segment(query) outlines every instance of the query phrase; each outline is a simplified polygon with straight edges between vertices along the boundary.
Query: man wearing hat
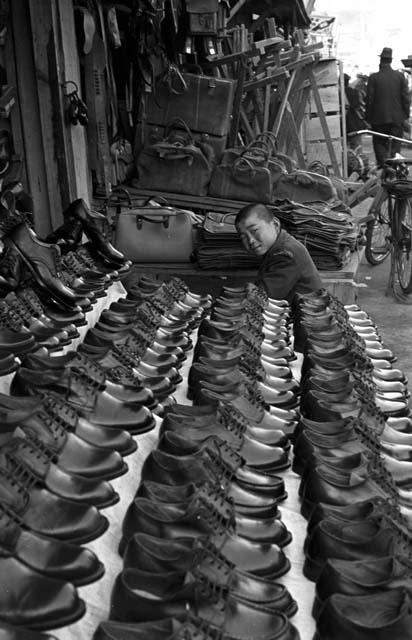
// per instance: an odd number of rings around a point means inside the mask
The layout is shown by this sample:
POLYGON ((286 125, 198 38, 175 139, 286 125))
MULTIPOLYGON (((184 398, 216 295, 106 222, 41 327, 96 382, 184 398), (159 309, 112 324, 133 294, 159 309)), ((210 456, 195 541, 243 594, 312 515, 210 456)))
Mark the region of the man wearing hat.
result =
MULTIPOLYGON (((409 118, 410 100, 407 81, 401 72, 393 70, 391 66, 392 58, 392 48, 384 47, 380 55, 379 71, 370 75, 367 86, 366 103, 366 119, 374 131, 401 138, 403 137, 403 122, 409 118)), ((373 145, 378 168, 383 167, 385 159, 389 156, 389 140, 374 136, 373 145)), ((393 140, 390 153, 392 157, 400 151, 401 143, 393 140)))

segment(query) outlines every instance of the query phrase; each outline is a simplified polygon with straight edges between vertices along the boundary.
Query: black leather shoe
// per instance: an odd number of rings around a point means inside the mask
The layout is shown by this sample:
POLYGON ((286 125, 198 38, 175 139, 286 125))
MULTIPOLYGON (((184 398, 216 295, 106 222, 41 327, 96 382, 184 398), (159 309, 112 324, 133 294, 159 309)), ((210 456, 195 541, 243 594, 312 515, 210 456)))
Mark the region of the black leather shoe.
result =
MULTIPOLYGON (((84 441, 95 448, 101 449, 111 456, 114 450, 124 456, 129 455, 137 449, 137 443, 128 432, 117 429, 93 425, 83 418, 66 402, 56 395, 45 393, 43 397, 35 396, 11 396, 0 393, 0 411, 2 415, 3 427, 8 426, 12 431, 16 426, 24 424, 26 419, 34 413, 39 412, 45 424, 49 421, 58 424, 68 432, 75 434, 80 442, 84 441)), ((90 460, 90 466, 94 466, 90 460)))
POLYGON ((126 403, 118 400, 104 391, 99 391, 95 384, 85 377, 73 372, 44 371, 41 376, 28 369, 21 367, 14 377, 10 388, 13 395, 20 395, 30 393, 42 393, 47 390, 61 394, 67 402, 92 424, 125 430, 132 434, 138 434, 146 432, 154 428, 155 421, 150 410, 138 403, 126 403))
POLYGON ((70 473, 93 479, 108 480, 115 478, 125 473, 128 468, 122 457, 118 452, 97 447, 84 440, 71 430, 67 422, 62 426, 60 419, 43 408, 36 399, 35 407, 26 407, 20 412, 7 412, 8 421, 16 430, 15 435, 22 435, 32 440, 41 449, 46 452, 51 460, 57 460, 60 467, 70 473))
POLYGON ((213 625, 209 625, 204 619, 186 615, 179 619, 175 618, 167 618, 144 623, 130 622, 108 621, 100 623, 93 637, 93 640, 137 640, 153 640, 155 636, 157 640, 218 640, 230 640, 230 637, 225 633, 223 629, 213 625))
POLYGON ((277 502, 287 497, 283 481, 279 478, 278 485, 271 495, 267 494, 261 494, 256 490, 247 489, 238 482, 235 474, 227 469, 225 473, 222 466, 211 458, 202 460, 199 456, 176 457, 160 451, 155 450, 150 453, 145 462, 142 471, 142 479, 172 485, 185 485, 192 483, 199 485, 205 482, 215 487, 223 488, 227 496, 234 500, 236 512, 260 518, 272 517, 277 513, 277 502))
POLYGON ((59 250, 56 246, 43 243, 27 225, 23 224, 15 228, 7 240, 18 252, 27 266, 30 270, 39 286, 60 304, 65 308, 72 308, 77 305, 82 303, 84 299, 82 296, 78 296, 69 288, 62 284, 59 274, 59 250))
POLYGON ((159 504, 173 505, 184 508, 197 497, 201 498, 205 503, 210 504, 211 511, 216 510, 227 522, 228 531, 233 532, 240 536, 253 542, 276 544, 282 548, 291 542, 291 535, 277 517, 262 519, 244 515, 238 512, 235 506, 226 495, 224 491, 215 489, 208 485, 197 487, 193 485, 178 487, 172 487, 158 483, 146 482, 141 492, 137 491, 137 497, 146 497, 159 504))
POLYGON ((223 627, 229 635, 242 640, 248 640, 252 637, 259 638, 284 636, 293 638, 291 625, 284 614, 270 611, 238 599, 230 589, 217 589, 218 597, 216 591, 216 584, 211 580, 180 572, 155 575, 138 569, 126 569, 117 577, 112 594, 111 614, 114 619, 125 620, 148 621, 194 611, 207 621, 223 627), (145 592, 149 595, 143 595, 143 584, 145 592))
MULTIPOLYGON (((213 438, 195 447, 187 454, 176 446, 173 453, 159 449, 152 452, 158 463, 160 459, 164 463, 169 464, 176 469, 189 467, 197 460, 199 467, 212 464, 221 469, 221 476, 230 473, 241 487, 257 493, 279 498, 279 494, 283 493, 284 483, 281 478, 271 473, 250 468, 238 454, 222 441, 213 438)), ((171 436, 163 444, 175 443, 171 436)), ((142 470, 142 478, 146 478, 144 466, 142 470)))
POLYGON ((108 528, 108 520, 101 515, 95 507, 81 504, 62 498, 57 497, 46 489, 31 485, 30 479, 24 471, 12 473, 0 469, 1 482, 0 491, 0 501, 8 506, 16 516, 22 519, 23 523, 35 532, 67 542, 82 544, 98 537, 108 528))
POLYGON ((0 558, 2 576, 7 576, 8 588, 1 590, 0 599, 1 621, 19 626, 27 626, 34 630, 44 630, 53 629, 71 624, 83 616, 85 609, 84 601, 80 600, 74 586, 69 583, 45 576, 31 569, 11 556, 0 558))
POLYGON ((116 504, 119 500, 119 496, 108 482, 84 478, 80 476, 69 473, 50 460, 49 456, 27 438, 13 437, 0 448, 0 467, 5 471, 13 475, 22 468, 34 485, 39 487, 43 487, 55 495, 81 504, 92 505, 99 508, 103 508, 116 504))
POLYGON ((370 595, 356 596, 348 596, 341 594, 334 594, 326 601, 319 615, 318 628, 313 640, 375 640, 385 640, 392 638, 399 640, 409 640, 412 621, 410 597, 404 589, 394 589, 370 595))
POLYGON ((227 559, 235 564, 238 568, 252 573, 258 576, 275 578, 287 572, 290 567, 289 562, 281 549, 276 545, 265 543, 259 543, 248 540, 227 529, 225 521, 217 511, 210 510, 209 505, 204 502, 200 496, 196 496, 189 504, 183 507, 174 505, 158 504, 144 498, 135 498, 128 509, 123 524, 123 534, 119 547, 119 551, 122 555, 127 543, 136 531, 168 539, 187 537, 195 538, 206 536, 215 544, 227 559))
POLYGON ((230 449, 238 454, 243 460, 245 465, 251 469, 260 472, 276 473, 289 467, 290 463, 287 452, 282 447, 271 447, 255 442, 252 440, 243 447, 235 447, 232 442, 229 444, 222 434, 200 434, 198 429, 187 430, 183 427, 179 432, 175 432, 167 431, 163 433, 158 445, 159 449, 175 455, 190 455, 195 453, 205 447, 212 447, 221 445, 228 448, 228 454, 230 449))
POLYGON ((31 569, 51 578, 68 581, 77 586, 88 584, 99 579, 104 574, 104 567, 92 551, 79 546, 40 535, 31 530, 14 517, 0 505, 0 549, 2 549, 2 557, 11 556, 31 569))
POLYGON ((2 640, 57 640, 55 636, 47 635, 40 632, 34 631, 29 629, 25 627, 18 627, 14 625, 9 625, 0 621, 0 636, 2 640))
POLYGON ((129 541, 123 558, 124 568, 139 569, 154 573, 159 573, 173 571, 188 571, 197 570, 223 587, 228 586, 237 598, 255 606, 261 606, 269 610, 281 612, 288 616, 292 616, 297 610, 297 605, 283 585, 257 577, 249 573, 240 570, 226 559, 213 544, 206 539, 198 538, 186 538, 167 540, 141 533, 135 533, 129 541))
POLYGON ((115 249, 105 238, 104 232, 108 226, 108 222, 105 216, 98 212, 89 209, 84 200, 80 198, 73 201, 64 212, 65 221, 77 220, 82 223, 83 230, 90 241, 97 255, 115 266, 117 265, 121 267, 126 261, 124 255, 115 249))

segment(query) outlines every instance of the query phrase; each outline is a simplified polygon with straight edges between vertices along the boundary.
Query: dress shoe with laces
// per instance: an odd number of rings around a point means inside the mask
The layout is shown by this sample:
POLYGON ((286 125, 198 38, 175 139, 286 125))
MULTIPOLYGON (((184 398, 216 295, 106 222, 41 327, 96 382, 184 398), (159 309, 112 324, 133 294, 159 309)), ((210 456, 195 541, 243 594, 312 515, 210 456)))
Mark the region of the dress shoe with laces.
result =
POLYGON ((166 540, 141 533, 137 533, 132 536, 126 548, 123 559, 124 568, 139 569, 154 573, 160 573, 166 571, 192 571, 195 567, 204 575, 222 586, 226 586, 233 592, 237 599, 269 610, 282 612, 289 617, 294 615, 297 610, 297 605, 283 585, 260 578, 239 569, 224 557, 215 546, 206 539, 198 538, 179 538, 172 540, 166 540))
MULTIPOLYGON (((243 458, 223 441, 211 437, 205 441, 182 450, 179 445, 183 441, 174 434, 166 434, 162 439, 162 449, 152 452, 160 457, 160 453, 164 453, 164 461, 166 461, 165 456, 168 456, 167 462, 171 463, 175 462, 179 467, 179 458, 183 464, 191 464, 197 459, 200 466, 203 460, 207 464, 211 463, 221 467, 223 476, 226 472, 234 475, 238 484, 246 489, 260 493, 275 496, 279 495, 279 489, 284 486, 282 479, 270 472, 253 469, 246 464, 243 458)), ((283 464, 289 467, 289 462, 283 464)))
MULTIPOLYGON (((193 485, 181 487, 171 487, 157 483, 146 483, 144 489, 144 496, 149 498, 160 504, 174 505, 185 508, 195 497, 200 497, 209 505, 211 510, 216 510, 228 523, 228 529, 241 537, 254 542, 276 544, 282 547, 290 543, 291 535, 277 517, 267 518, 255 518, 241 514, 237 511, 235 506, 222 490, 214 490, 210 485, 203 487, 197 487, 193 485)), ((143 492, 137 491, 137 497, 141 496, 143 492)))
POLYGON ((233 499, 236 510, 240 513, 254 517, 262 518, 271 517, 277 513, 277 502, 287 497, 283 481, 279 477, 278 482, 271 495, 259 493, 257 489, 250 489, 238 482, 235 473, 221 461, 209 456, 200 457, 196 456, 176 457, 161 451, 155 450, 150 453, 145 462, 142 472, 142 479, 172 485, 186 485, 191 482, 199 485, 205 482, 214 487, 219 487, 224 490, 226 495, 233 499))
POLYGON ((47 244, 39 240, 35 233, 25 224, 21 224, 12 231, 7 240, 21 256, 24 262, 30 270, 39 286, 45 290, 51 297, 55 299, 65 308, 72 308, 80 303, 84 300, 84 296, 79 296, 71 289, 63 284, 60 277, 60 252, 57 246, 47 244))
POLYGON ((151 409, 157 405, 153 393, 142 385, 138 385, 135 380, 134 385, 123 385, 115 383, 109 379, 103 367, 89 357, 84 353, 72 351, 60 356, 50 357, 47 353, 43 354, 38 351, 30 357, 27 356, 22 362, 23 366, 29 369, 36 369, 40 372, 46 370, 55 370, 63 373, 64 369, 72 370, 84 375, 94 382, 98 383, 102 389, 118 400, 125 402, 135 402, 146 406, 151 409))
POLYGON ((123 532, 119 547, 119 551, 122 556, 129 540, 137 531, 162 538, 171 539, 184 537, 195 538, 207 536, 228 560, 234 563, 239 569, 248 571, 258 576, 276 578, 290 570, 290 564, 283 552, 276 544, 253 542, 238 535, 227 527, 227 519, 218 511, 210 508, 210 502, 204 501, 201 495, 197 495, 185 506, 154 503, 144 498, 135 498, 128 509, 123 524, 123 532))
POLYGON ((12 475, 21 471, 27 475, 34 486, 43 487, 58 497, 65 498, 82 504, 91 505, 102 508, 116 504, 119 500, 119 496, 108 482, 89 479, 69 473, 50 460, 50 457, 32 442, 26 438, 13 437, 0 448, 0 468, 12 475))
POLYGON ((0 492, 0 502, 10 508, 14 515, 18 516, 27 527, 40 534, 50 536, 62 541, 81 544, 97 538, 107 529, 108 521, 93 507, 58 497, 46 489, 34 485, 31 478, 22 470, 11 472, 0 468, 1 483, 0 492))
POLYGON ((117 578, 113 590, 111 606, 111 614, 114 619, 140 621, 155 620, 173 615, 181 615, 188 611, 224 628, 228 635, 243 640, 249 640, 252 635, 257 640, 270 640, 280 635, 291 640, 295 637, 295 630, 284 614, 270 611, 237 598, 230 589, 220 588, 215 582, 195 573, 172 572, 156 575, 137 569, 126 569, 117 578), (142 594, 143 584, 146 594, 142 594))
MULTIPOLYGON (((77 435, 77 439, 111 454, 114 450, 124 456, 128 455, 136 450, 137 444, 128 432, 110 428, 93 425, 79 415, 73 407, 55 394, 46 393, 42 396, 11 396, 0 393, 0 413, 3 423, 3 429, 13 430, 17 426, 23 424, 28 417, 37 411, 41 413, 43 419, 54 421, 68 432, 77 435)), ((90 460, 90 467, 94 466, 90 460)), ((56 436, 56 442, 60 439, 56 436)))
POLYGON ((270 447, 266 445, 250 442, 248 447, 238 448, 227 442, 227 440, 218 435, 206 435, 202 438, 198 438, 198 430, 195 429, 190 431, 181 428, 181 433, 166 431, 162 436, 157 447, 161 450, 166 451, 174 455, 190 455, 195 453, 205 447, 209 447, 224 446, 241 457, 245 465, 251 469, 260 472, 276 473, 290 467, 290 462, 287 451, 280 447, 270 447))
POLYGON ((250 466, 261 467, 270 466, 273 462, 276 451, 270 451, 272 447, 282 448, 285 452, 290 449, 290 442, 281 430, 272 434, 265 430, 249 428, 239 421, 226 419, 208 422, 191 420, 186 416, 168 412, 161 423, 159 435, 169 431, 179 434, 186 434, 190 441, 200 442, 210 436, 219 437, 239 452, 250 466))
POLYGON ((17 516, 13 516, 4 506, 0 505, 0 546, 2 558, 11 556, 29 568, 51 578, 68 581, 77 586, 88 584, 97 580, 104 574, 104 568, 95 554, 91 550, 83 548, 76 544, 72 544, 41 535, 33 531, 20 522, 17 516))
POLYGON ((99 389, 99 384, 73 371, 64 370, 59 372, 49 370, 43 371, 41 377, 31 370, 21 367, 14 377, 10 388, 13 395, 20 395, 30 393, 40 394, 46 390, 58 393, 84 417, 92 424, 125 430, 132 434, 143 433, 153 429, 155 425, 155 421, 149 409, 137 403, 126 403, 116 399, 108 393, 99 389))
POLYGON ((81 438, 71 429, 69 424, 65 421, 63 426, 59 417, 39 405, 37 398, 35 406, 27 407, 21 412, 7 410, 3 415, 12 423, 16 436, 26 437, 33 441, 35 445, 47 454, 50 460, 56 460, 61 468, 70 473, 93 479, 108 480, 115 478, 125 473, 128 468, 122 457, 117 451, 104 449, 93 445, 81 438))
POLYGON ((230 636, 225 633, 223 629, 209 623, 198 617, 185 615, 180 618, 168 618, 147 622, 131 622, 105 621, 100 623, 93 637, 93 640, 152 640, 156 637, 156 640, 230 640, 230 636))

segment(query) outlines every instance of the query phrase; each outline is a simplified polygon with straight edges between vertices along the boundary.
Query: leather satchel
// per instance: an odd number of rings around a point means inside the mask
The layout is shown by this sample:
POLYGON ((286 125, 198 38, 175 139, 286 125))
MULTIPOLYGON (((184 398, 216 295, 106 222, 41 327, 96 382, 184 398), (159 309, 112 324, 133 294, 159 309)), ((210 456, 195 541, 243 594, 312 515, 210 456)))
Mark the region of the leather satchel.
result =
POLYGON ((206 196, 214 165, 214 153, 212 148, 209 144, 195 141, 191 132, 183 120, 177 119, 169 129, 164 139, 141 149, 137 160, 138 184, 140 188, 159 190, 166 190, 170 192, 200 196, 206 196), (176 129, 179 126, 184 128, 179 130, 180 134, 176 136, 176 129))
POLYGON ((194 225, 197 221, 196 215, 189 211, 158 203, 152 199, 140 206, 123 209, 118 215, 115 222, 114 241, 115 247, 124 254, 126 258, 135 262, 147 263, 182 262, 190 262, 194 246, 194 225))
POLYGON ((262 135, 246 147, 226 150, 219 165, 215 166, 209 189, 209 195, 222 198, 240 200, 248 202, 255 202, 268 203, 272 202, 274 186, 281 176, 286 173, 286 168, 282 161, 273 157, 273 142, 262 135))

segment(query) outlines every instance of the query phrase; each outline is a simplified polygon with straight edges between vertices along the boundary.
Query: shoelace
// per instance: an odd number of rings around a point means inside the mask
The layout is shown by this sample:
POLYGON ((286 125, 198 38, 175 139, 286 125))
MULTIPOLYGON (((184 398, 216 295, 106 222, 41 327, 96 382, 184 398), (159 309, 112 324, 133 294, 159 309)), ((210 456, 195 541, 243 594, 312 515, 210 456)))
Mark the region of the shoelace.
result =
POLYGON ((112 356, 120 361, 121 365, 129 367, 132 371, 136 367, 138 367, 141 357, 136 355, 124 344, 114 344, 111 350, 112 356))
POLYGON ((40 300, 35 292, 31 289, 21 289, 17 294, 19 298, 30 312, 34 315, 41 316, 44 312, 44 308, 40 300))
POLYGON ((188 617, 170 638, 170 640, 224 640, 224 634, 220 629, 213 627, 205 620, 188 614, 188 617))
POLYGON ((10 305, 10 309, 15 313, 17 317, 21 319, 25 325, 30 325, 32 318, 30 311, 27 309, 22 300, 21 300, 14 294, 8 294, 8 304, 10 305))
POLYGON ((52 392, 49 394, 45 394, 42 404, 44 409, 52 420, 58 425, 67 431, 67 430, 71 431, 75 429, 78 421, 78 413, 70 404, 66 402, 58 395, 52 392))
POLYGON ((0 300, 0 323, 3 327, 12 329, 12 330, 17 332, 21 331, 24 325, 23 321, 15 312, 4 300, 0 300))

